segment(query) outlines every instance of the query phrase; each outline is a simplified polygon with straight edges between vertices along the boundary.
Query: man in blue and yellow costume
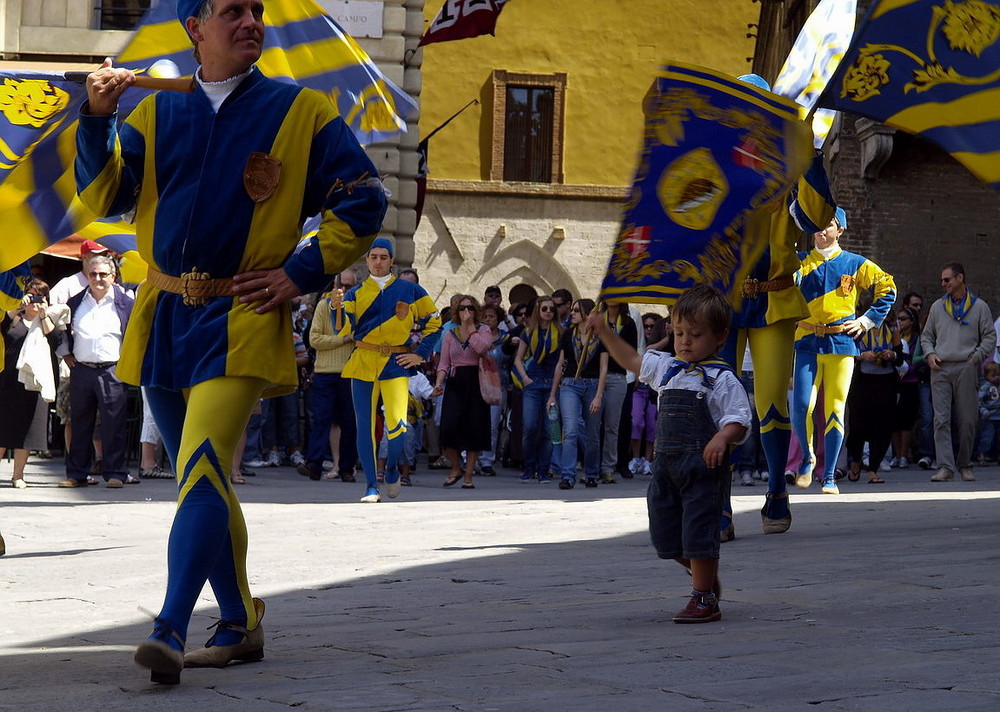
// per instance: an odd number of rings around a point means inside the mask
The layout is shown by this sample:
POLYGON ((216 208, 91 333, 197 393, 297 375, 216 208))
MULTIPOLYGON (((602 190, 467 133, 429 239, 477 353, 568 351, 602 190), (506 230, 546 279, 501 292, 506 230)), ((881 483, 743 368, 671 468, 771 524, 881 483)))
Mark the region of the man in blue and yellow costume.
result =
MULTIPOLYGON (((748 217, 745 235, 758 235, 767 247, 751 270, 744 285, 741 306, 734 312, 732 326, 723 358, 739 372, 747 342, 755 365, 754 401, 760 424, 761 443, 768 466, 768 490, 761 514, 764 533, 784 533, 791 525, 791 514, 784 472, 791 436, 791 425, 788 409, 788 385, 792 371, 795 322, 808 314, 808 308, 796 284, 795 275, 799 267, 797 243, 803 231, 812 232, 822 229, 833 216, 834 208, 822 156, 818 154, 785 201, 775 201, 775 208, 755 210, 748 217)), ((769 91, 768 83, 756 74, 739 76, 740 80, 769 91)), ((724 540, 732 538, 731 521, 720 525, 724 540)), ((731 518, 731 507, 726 510, 731 518)))
POLYGON ((375 168, 328 100, 316 92, 265 78, 256 66, 264 43, 263 3, 259 0, 178 0, 178 17, 195 46, 197 85, 191 93, 160 92, 144 99, 116 130, 118 98, 136 79, 131 71, 105 64, 87 77, 88 103, 82 108, 77 136, 76 181, 81 200, 99 216, 117 215, 135 207, 138 250, 150 267, 148 280, 141 286, 123 345, 118 377, 144 387, 178 477, 178 503, 168 543, 168 571, 166 597, 151 634, 136 650, 135 662, 150 669, 153 682, 177 684, 183 667, 223 667, 233 661, 251 661, 263 658, 262 602, 250 596, 246 567, 247 535, 240 505, 228 481, 233 452, 259 397, 290 392, 298 385, 287 302, 298 294, 317 291, 362 255, 377 234, 386 209, 386 197, 375 168), (206 580, 210 582, 219 604, 221 621, 204 648, 183 654, 189 619, 206 580), (304 248, 295 252, 304 220, 321 213, 321 228, 304 248))
POLYGON ((360 501, 364 503, 377 503, 382 499, 377 481, 375 423, 380 397, 384 408, 385 433, 388 447, 385 478, 386 494, 391 498, 398 496, 401 486, 397 462, 403 447, 407 425, 408 385, 408 370, 428 360, 440 336, 441 318, 433 301, 420 284, 396 278, 390 271, 394 262, 394 246, 387 237, 374 240, 366 259, 369 275, 362 283, 349 290, 343 298, 342 307, 347 319, 340 333, 352 336, 356 347, 342 373, 343 377, 352 379, 352 393, 356 416, 358 453, 366 479, 366 490, 360 501), (415 347, 410 343, 412 330, 420 330, 421 340, 415 347))
MULTIPOLYGON (((859 350, 855 338, 860 337, 868 330, 881 325, 895 301, 896 291, 893 278, 873 262, 860 255, 841 250, 839 240, 847 225, 846 212, 837 207, 834 219, 823 229, 814 234, 814 250, 801 254, 800 289, 809 306, 809 317, 799 322, 796 329, 792 403, 793 425, 803 450, 803 457, 796 479, 796 486, 807 489, 812 481, 815 458, 813 448, 813 414, 820 384, 823 388, 825 466, 822 478, 822 493, 840 494, 835 477, 835 468, 844 437, 844 417, 846 402, 859 350), (856 316, 859 291, 873 289, 873 302, 863 315, 856 316)), ((879 463, 870 463, 876 470, 879 463)))

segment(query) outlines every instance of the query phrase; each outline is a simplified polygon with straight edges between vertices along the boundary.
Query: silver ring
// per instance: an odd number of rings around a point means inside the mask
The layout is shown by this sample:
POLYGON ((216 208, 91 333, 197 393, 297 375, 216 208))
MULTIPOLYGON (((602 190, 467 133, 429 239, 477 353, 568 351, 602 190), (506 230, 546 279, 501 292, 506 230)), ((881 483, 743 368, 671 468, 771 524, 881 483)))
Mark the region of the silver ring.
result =
POLYGON ((265 294, 269 294, 270 292, 269 290, 269 286, 265 286, 265 294))

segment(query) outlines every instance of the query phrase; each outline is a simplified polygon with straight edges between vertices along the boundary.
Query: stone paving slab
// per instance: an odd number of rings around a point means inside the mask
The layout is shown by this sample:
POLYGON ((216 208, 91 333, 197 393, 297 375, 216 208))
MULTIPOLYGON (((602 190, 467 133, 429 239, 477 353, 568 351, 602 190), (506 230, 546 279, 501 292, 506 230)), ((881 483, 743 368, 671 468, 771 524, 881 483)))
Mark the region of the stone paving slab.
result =
MULTIPOLYGON (((761 535, 759 513, 765 488, 734 487, 737 539, 722 548, 723 620, 713 625, 677 626, 669 618, 684 605, 690 581, 678 565, 656 559, 647 537, 643 479, 590 489, 520 484, 511 470, 477 481, 477 490, 442 489, 443 474, 423 471, 397 501, 361 506, 361 484, 306 481, 289 468, 264 468, 240 490, 251 538, 249 571, 254 592, 266 601, 267 658, 262 663, 184 672, 180 687, 157 687, 130 661, 133 648, 149 631, 148 619, 136 608, 158 609, 164 584, 165 543, 174 504, 173 482, 156 480, 120 489, 59 490, 60 461, 29 463, 27 490, 0 489, 0 525, 9 551, 0 561, 0 710, 241 710, 511 710, 544 712, 602 710, 950 710, 1000 710, 1000 616, 996 600, 1000 468, 977 469, 978 482, 931 484, 928 471, 886 472, 887 485, 845 484, 839 497, 794 491, 792 531, 780 536, 761 535)), ((189 644, 200 645, 215 612, 207 590, 189 629, 189 644)))

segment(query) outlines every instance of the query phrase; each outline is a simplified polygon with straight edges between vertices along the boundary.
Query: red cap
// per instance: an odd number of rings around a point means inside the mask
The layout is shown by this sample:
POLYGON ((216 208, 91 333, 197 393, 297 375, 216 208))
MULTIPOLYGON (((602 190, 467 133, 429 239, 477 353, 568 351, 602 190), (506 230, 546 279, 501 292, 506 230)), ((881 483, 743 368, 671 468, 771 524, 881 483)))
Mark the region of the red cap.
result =
POLYGON ((81 244, 80 253, 81 258, 89 254, 99 254, 109 252, 110 249, 92 240, 86 240, 81 244))

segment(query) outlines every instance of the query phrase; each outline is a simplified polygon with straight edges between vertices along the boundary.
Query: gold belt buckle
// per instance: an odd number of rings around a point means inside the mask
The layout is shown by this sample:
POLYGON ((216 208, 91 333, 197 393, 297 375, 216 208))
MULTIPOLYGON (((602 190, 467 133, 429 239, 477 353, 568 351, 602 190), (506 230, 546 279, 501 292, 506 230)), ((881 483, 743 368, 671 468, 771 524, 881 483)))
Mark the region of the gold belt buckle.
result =
POLYGON ((209 300, 204 296, 196 296, 192 293, 191 284, 193 282, 207 281, 211 279, 210 275, 205 272, 198 272, 196 266, 191 272, 183 273, 180 278, 182 281, 182 294, 184 306, 204 306, 209 300))
POLYGON ((378 346, 378 352, 383 356, 390 356, 392 352, 392 345, 385 343, 378 346))
POLYGON ((758 298, 759 294, 759 280, 756 278, 747 278, 744 283, 743 288, 743 296, 747 298, 754 299, 758 298))

